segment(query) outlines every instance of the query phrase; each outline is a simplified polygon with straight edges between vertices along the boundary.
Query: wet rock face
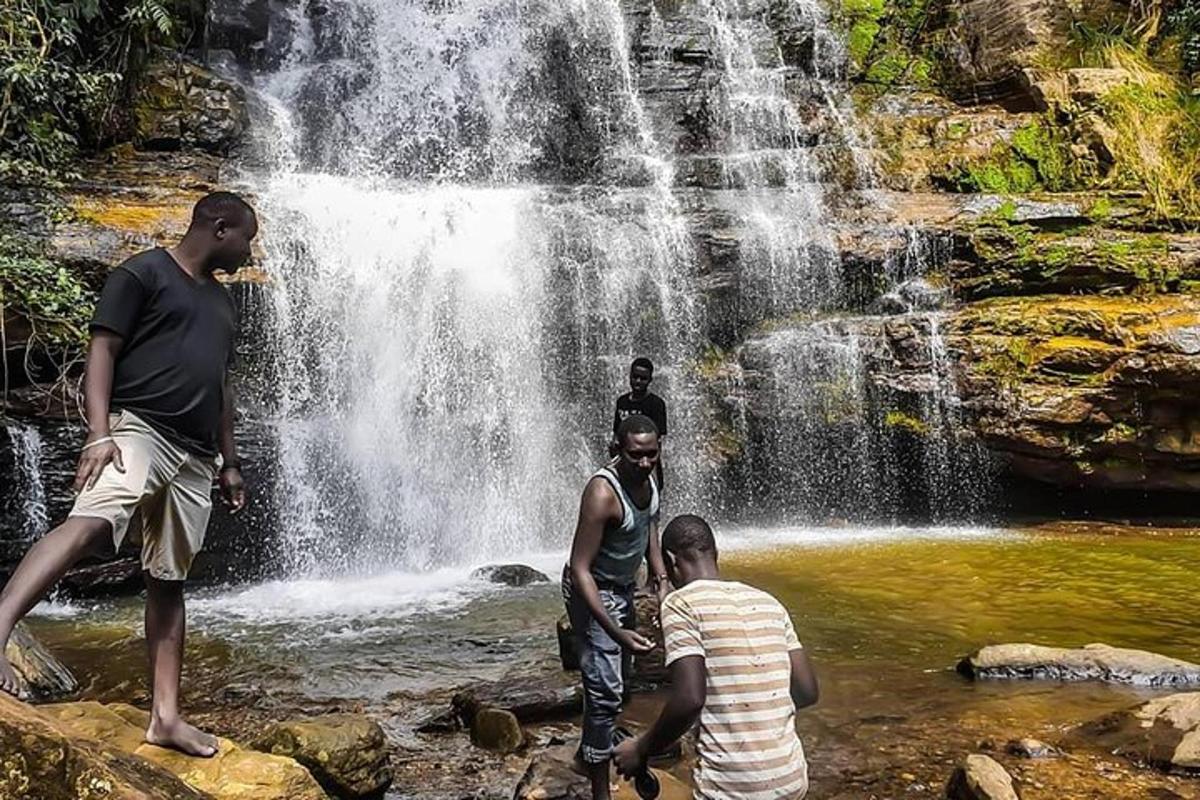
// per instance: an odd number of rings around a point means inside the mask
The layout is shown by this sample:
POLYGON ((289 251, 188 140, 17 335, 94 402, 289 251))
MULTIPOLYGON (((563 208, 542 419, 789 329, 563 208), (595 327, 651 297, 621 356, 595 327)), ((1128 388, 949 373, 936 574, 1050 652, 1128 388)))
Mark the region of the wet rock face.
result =
POLYGON ((1200 665, 1145 651, 1113 647, 1102 644, 1092 644, 1079 649, 1057 648, 1022 643, 987 646, 965 658, 958 665, 958 672, 976 679, 1031 679, 1069 681, 1094 680, 1143 686, 1183 686, 1200 684, 1200 665))
POLYGON ((227 154, 239 143, 249 124, 243 89, 190 62, 185 61, 177 63, 159 63, 148 71, 134 100, 135 142, 139 147, 150 150, 178 150, 192 147, 218 154, 227 154))
POLYGON ((1140 706, 1115 713, 1083 727, 1082 732, 1085 737, 1100 744, 1106 749, 1142 764, 1146 764, 1167 771, 1200 772, 1200 692, 1188 692, 1155 699, 1140 706))
POLYGON ((336 798, 353 798, 375 796, 384 791, 392 782, 384 732, 378 723, 362 715, 342 714, 292 720, 275 724, 251 745, 254 749, 294 759, 306 767, 323 787, 336 798))
POLYGON ((475 569, 471 574, 471 579, 510 586, 516 588, 536 583, 549 582, 549 577, 537 570, 521 564, 506 564, 504 565, 489 565, 475 569))

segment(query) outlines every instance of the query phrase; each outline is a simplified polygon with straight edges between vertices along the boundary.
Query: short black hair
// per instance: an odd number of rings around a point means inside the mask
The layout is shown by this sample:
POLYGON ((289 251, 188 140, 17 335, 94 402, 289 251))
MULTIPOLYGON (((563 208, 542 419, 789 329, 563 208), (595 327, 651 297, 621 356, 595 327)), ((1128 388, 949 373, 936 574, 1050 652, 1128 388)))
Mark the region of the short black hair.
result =
POLYGON ((716 544, 713 532, 708 523, 698 515, 684 514, 673 518, 662 533, 661 545, 664 550, 674 555, 686 552, 716 552, 716 544))
POLYGON ((240 196, 234 193, 225 191, 217 191, 209 194, 200 199, 194 206, 192 217, 192 224, 202 224, 214 222, 218 219, 224 219, 231 223, 249 223, 256 219, 256 213, 250 204, 240 196))
POLYGON ((617 438, 619 442, 623 444, 629 436, 633 435, 651 433, 659 435, 658 429, 654 422, 648 417, 640 414, 633 414, 621 421, 617 429, 617 438))
POLYGON ((631 371, 636 368, 643 368, 647 370, 653 375, 654 370, 654 366, 651 360, 646 357, 638 357, 633 360, 630 367, 631 371))

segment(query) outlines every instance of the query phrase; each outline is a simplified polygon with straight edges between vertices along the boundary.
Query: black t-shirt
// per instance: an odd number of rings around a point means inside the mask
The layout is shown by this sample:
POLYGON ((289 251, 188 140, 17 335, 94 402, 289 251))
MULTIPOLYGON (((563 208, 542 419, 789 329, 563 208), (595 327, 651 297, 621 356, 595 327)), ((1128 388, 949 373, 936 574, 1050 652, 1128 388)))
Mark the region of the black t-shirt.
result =
POLYGON ((645 396, 639 400, 632 397, 632 393, 626 393, 617 398, 613 424, 613 431, 614 437, 620 424, 627 417, 640 414, 648 417, 655 423, 660 435, 665 436, 667 432, 667 419, 665 403, 660 397, 648 391, 645 396))
POLYGON ((216 280, 195 281, 164 249, 155 249, 130 258, 110 273, 98 302, 91 328, 109 330, 121 336, 124 342, 115 364, 110 408, 134 413, 172 442, 196 455, 216 456, 218 430, 222 411, 225 373, 231 361, 238 317, 229 293, 216 280))

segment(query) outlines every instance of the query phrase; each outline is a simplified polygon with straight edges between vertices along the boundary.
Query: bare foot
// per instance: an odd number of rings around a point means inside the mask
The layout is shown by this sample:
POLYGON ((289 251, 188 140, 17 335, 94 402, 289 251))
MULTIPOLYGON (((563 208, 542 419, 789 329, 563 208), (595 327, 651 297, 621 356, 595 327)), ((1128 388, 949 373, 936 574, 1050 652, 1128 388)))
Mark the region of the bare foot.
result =
POLYGON ((3 653, 4 648, 0 645, 0 691, 4 692, 15 697, 19 697, 21 685, 13 668, 3 653))
POLYGON ((153 717, 145 735, 145 740, 151 744, 176 750, 188 755, 209 758, 217 754, 219 747, 217 738, 196 728, 180 719, 167 723, 153 717))

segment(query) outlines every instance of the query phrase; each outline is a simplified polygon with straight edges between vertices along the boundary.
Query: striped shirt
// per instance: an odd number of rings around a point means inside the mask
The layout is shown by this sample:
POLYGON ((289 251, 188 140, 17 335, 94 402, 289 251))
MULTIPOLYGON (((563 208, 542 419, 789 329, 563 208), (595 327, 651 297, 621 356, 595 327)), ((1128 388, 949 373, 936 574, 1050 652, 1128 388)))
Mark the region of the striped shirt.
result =
POLYGON ((700 720, 698 743, 699 762, 695 774, 695 800, 797 800, 806 794, 808 786, 807 766, 801 742, 795 730, 795 707, 790 695, 790 651, 801 647, 786 609, 769 594, 737 581, 697 580, 669 594, 662 604, 661 617, 667 665, 685 656, 702 656, 705 660, 707 694, 700 720))

